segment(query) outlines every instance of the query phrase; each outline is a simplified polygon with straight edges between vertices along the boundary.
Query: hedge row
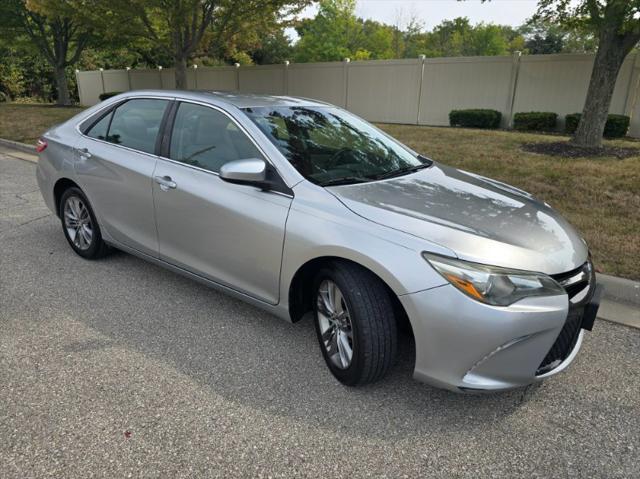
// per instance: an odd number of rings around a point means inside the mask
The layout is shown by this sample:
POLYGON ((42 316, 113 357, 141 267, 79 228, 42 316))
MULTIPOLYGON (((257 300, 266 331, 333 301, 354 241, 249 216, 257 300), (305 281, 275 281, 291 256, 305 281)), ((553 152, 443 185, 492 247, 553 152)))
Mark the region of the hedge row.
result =
POLYGON ((475 128, 479 128, 494 129, 499 127, 502 115, 499 111, 487 109, 469 109, 465 110, 452 110, 449 115, 450 126, 455 126, 475 128))
MULTIPOLYGON (((495 110, 485 109, 467 109, 465 110, 452 110, 449 115, 449 121, 451 126, 494 129, 499 127, 501 119, 501 113, 495 110)), ((523 131, 551 131, 556 130, 558 114, 551 112, 519 112, 514 115, 513 122, 513 129, 523 131)), ((607 138, 619 138, 626 136, 630 122, 630 117, 623 115, 609 114, 606 122, 603 136, 607 138)), ((580 113, 565 115, 565 133, 574 135, 581 116, 580 113)))
POLYGON ((521 112, 514 115, 513 125, 514 129, 522 131, 551 131, 556 129, 557 118, 558 114, 551 112, 521 112))

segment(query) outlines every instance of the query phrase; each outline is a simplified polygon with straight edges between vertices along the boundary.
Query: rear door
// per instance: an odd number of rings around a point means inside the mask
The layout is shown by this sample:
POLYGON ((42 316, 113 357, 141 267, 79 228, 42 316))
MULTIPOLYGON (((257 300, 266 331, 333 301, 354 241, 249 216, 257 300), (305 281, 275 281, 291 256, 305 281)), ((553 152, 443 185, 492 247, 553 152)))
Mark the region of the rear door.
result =
POLYGON ((148 99, 130 99, 103 116, 85 131, 77 146, 77 159, 75 166, 78 181, 94 207, 101 226, 109 236, 122 244, 157 258, 158 248, 152 193, 152 179, 157 160, 156 147, 164 114, 170 101, 166 99, 148 99))
POLYGON ((166 159, 159 158, 154 177, 154 196, 160 255, 161 259, 261 300, 274 304, 278 303, 280 270, 286 221, 292 200, 291 196, 250 186, 233 184, 221 180, 217 172, 224 163, 237 159, 258 158, 266 159, 262 152, 237 123, 224 111, 205 105, 183 102, 178 104, 173 122, 166 159))

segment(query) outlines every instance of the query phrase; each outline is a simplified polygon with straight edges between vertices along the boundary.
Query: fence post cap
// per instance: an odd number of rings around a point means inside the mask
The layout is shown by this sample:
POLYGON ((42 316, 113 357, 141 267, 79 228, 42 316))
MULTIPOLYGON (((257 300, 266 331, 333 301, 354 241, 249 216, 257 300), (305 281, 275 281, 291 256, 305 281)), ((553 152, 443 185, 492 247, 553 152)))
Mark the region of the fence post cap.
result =
POLYGON ((352 60, 350 58, 346 57, 345 57, 343 61, 347 63, 348 63, 352 60))
POLYGON ((131 67, 127 66, 126 69, 128 71, 132 70, 131 69, 131 67))
POLYGON ((236 63, 238 62, 234 63, 234 65, 237 69, 238 68, 241 66, 240 63, 236 63))
POLYGON ((162 66, 158 66, 158 70, 162 70, 164 68, 162 66))
POLYGON ((99 68, 100 73, 101 72, 105 70, 103 68, 99 68))
POLYGON ((417 57, 421 60, 422 60, 426 59, 426 55, 425 54, 421 54, 417 57))
POLYGON ((197 69, 198 67, 197 63, 196 65, 195 63, 193 66, 194 69, 197 69))
POLYGON ((285 60, 284 63, 284 65, 288 66, 290 63, 290 61, 289 60, 285 60))

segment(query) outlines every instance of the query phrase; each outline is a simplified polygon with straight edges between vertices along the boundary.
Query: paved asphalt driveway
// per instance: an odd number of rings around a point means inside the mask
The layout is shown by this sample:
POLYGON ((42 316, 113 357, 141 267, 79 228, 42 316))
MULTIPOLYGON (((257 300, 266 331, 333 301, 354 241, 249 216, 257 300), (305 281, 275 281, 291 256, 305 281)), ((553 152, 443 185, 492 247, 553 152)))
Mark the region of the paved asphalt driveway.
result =
POLYGON ((44 208, 34 177, 34 164, 0 157, 0 477, 240 477, 299 476, 326 477, 640 477, 640 331, 599 320, 580 354, 568 371, 536 388, 486 396, 464 396, 438 390, 411 380, 411 343, 403 340, 401 361, 386 381, 360 389, 347 389, 334 380, 324 365, 310 321, 292 325, 182 277, 120 252, 96 263, 80 259, 66 244, 57 219, 44 208))

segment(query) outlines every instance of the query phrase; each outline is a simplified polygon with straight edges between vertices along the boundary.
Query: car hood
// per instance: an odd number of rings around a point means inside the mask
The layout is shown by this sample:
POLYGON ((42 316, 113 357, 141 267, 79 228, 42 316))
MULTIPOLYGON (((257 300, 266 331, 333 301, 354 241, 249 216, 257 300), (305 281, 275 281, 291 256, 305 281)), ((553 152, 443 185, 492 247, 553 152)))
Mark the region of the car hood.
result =
POLYGON ((573 227, 550 207, 524 192, 503 183, 435 163, 430 167, 409 175, 382 181, 332 187, 328 189, 350 210, 369 220, 439 244, 454 251, 460 258, 485 264, 554 274, 569 271, 582 265, 588 258, 588 247, 573 227))

